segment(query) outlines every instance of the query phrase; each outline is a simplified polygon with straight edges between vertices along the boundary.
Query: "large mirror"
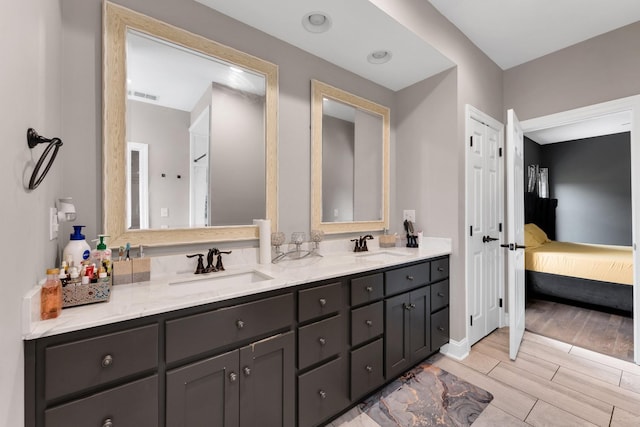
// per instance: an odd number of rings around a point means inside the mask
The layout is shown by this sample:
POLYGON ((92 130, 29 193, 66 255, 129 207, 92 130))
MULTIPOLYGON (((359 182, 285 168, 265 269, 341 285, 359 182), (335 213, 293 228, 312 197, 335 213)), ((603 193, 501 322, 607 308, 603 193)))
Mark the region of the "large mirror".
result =
POLYGON ((258 238, 258 231, 252 220, 262 218, 271 219, 274 230, 277 225, 277 164, 277 66, 254 57, 109 2, 105 2, 104 21, 104 126, 104 233, 111 235, 111 245, 165 245, 258 238))
POLYGON ((312 199, 311 214, 312 228, 329 233, 339 233, 381 230, 388 227, 389 191, 389 159, 390 113, 388 108, 321 82, 312 80, 312 199))

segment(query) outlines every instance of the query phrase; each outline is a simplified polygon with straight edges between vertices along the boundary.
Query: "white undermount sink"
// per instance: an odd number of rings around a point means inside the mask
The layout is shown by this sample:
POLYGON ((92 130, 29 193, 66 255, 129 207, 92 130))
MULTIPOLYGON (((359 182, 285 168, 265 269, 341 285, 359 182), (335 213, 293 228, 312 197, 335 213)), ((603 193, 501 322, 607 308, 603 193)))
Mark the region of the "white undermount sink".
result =
POLYGON ((376 252, 372 252, 362 253, 355 255, 358 258, 363 258, 369 260, 376 260, 389 261, 389 260, 402 258, 408 256, 408 254, 390 251, 380 251, 376 252))
POLYGON ((252 283, 260 282, 274 279, 272 277, 254 270, 239 272, 215 272, 197 275, 195 276, 169 282, 169 285, 197 285, 200 287, 227 287, 240 286, 252 283))

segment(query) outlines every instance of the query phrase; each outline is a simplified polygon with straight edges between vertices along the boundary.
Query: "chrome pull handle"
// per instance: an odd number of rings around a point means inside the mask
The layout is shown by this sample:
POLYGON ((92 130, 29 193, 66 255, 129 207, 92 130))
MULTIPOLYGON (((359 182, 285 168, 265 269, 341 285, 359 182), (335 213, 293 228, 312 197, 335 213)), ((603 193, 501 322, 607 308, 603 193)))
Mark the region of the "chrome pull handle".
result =
POLYGON ((102 360, 101 365, 104 368, 106 368, 112 365, 113 363, 113 356, 109 354, 108 354, 104 356, 102 360))
POLYGON ((366 320, 365 323, 367 326, 371 327, 373 324, 372 320, 366 320))
POLYGON ((229 375, 229 381, 232 382, 236 382, 237 380, 237 374, 235 372, 231 372, 229 375))
POLYGON ((371 286, 366 286, 365 289, 366 292, 371 293, 373 291, 373 287, 371 286))
POLYGON ((325 298, 320 298, 319 301, 320 306, 324 307, 325 306, 327 302, 325 298))
POLYGON ((102 427, 113 427, 113 423, 111 418, 106 418, 103 422, 102 427))
POLYGON ((250 376, 251 372, 251 369, 247 366, 246 366, 243 368, 243 372, 245 376, 250 376))
POLYGON ((237 320, 236 323, 237 328, 239 329, 243 329, 245 325, 244 321, 240 320, 237 320))
POLYGON ((326 399, 327 395, 327 394, 324 390, 320 389, 318 392, 319 395, 321 399, 326 399))
POLYGON ((326 339, 322 337, 321 336, 318 340, 319 344, 322 346, 326 345, 326 339))
POLYGON ((444 272, 445 268, 444 270, 444 267, 437 267, 437 271, 440 272, 444 272))
POLYGON ((441 292, 438 292, 437 295, 439 297, 445 297, 445 294, 441 292))
POLYGON ((406 278, 407 280, 412 281, 414 280, 414 277, 410 275, 407 275, 406 278))
POLYGON ((373 367, 369 365, 366 365, 365 368, 365 370, 369 373, 373 372, 373 367))
POLYGON ((411 308, 410 304, 406 304, 405 302, 404 306, 405 310, 411 310, 411 308))

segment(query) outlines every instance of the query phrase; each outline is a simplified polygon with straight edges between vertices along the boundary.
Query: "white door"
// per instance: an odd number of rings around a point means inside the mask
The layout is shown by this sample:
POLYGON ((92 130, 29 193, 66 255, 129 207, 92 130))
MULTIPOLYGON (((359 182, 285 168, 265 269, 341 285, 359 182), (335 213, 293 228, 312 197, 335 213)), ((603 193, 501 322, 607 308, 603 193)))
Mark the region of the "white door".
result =
POLYGON ((503 281, 502 266, 504 254, 500 247, 502 228, 502 170, 501 165, 502 125, 494 120, 469 106, 467 124, 468 147, 467 160, 467 215, 468 229, 467 254, 467 282, 469 321, 469 344, 474 344, 499 326, 501 293, 503 281))
POLYGON ((511 360, 515 360, 524 334, 525 322, 525 286, 524 263, 524 174, 523 131, 513 109, 507 111, 507 133, 506 144, 507 176, 507 230, 508 252, 508 272, 507 276, 508 286, 509 335, 510 339, 509 351, 511 360))

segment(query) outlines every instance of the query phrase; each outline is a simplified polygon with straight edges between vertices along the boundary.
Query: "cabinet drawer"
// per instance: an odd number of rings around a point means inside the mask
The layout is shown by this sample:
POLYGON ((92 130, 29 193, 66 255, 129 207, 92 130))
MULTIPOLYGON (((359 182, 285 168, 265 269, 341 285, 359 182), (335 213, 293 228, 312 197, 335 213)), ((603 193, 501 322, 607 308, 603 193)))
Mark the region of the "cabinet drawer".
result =
POLYGON ((449 280, 445 280, 431 285, 431 312, 435 312, 449 304, 449 280))
POLYGON ((367 340, 375 337, 383 333, 384 327, 384 321, 383 304, 381 300, 379 302, 362 307, 351 311, 351 345, 354 346, 359 344, 367 340))
POLYGON ((381 338, 361 348, 351 352, 351 400, 359 398, 368 392, 377 388, 384 383, 383 364, 383 340, 381 338))
POLYGON ((166 359, 168 364, 187 357, 206 352, 235 342, 239 342, 290 326, 293 322, 293 294, 285 294, 248 303, 219 309, 166 322, 166 359))
POLYGON ((95 386, 147 370, 156 369, 158 362, 158 326, 156 324, 49 347, 45 351, 45 398, 48 400, 95 386))
POLYGON ((449 277, 449 258, 443 258, 441 259, 431 261, 431 281, 435 282, 443 279, 449 277))
POLYGON ((329 417, 335 415, 346 407, 349 403, 345 366, 343 358, 338 358, 299 377, 298 382, 298 423, 298 427, 316 426, 329 417))
POLYGON ((382 298, 384 293, 384 275, 381 273, 353 279, 351 281, 351 305, 355 306, 382 298))
POLYGON ((431 347, 432 351, 437 351, 440 347, 449 342, 449 309, 448 307, 431 315, 431 347))
POLYGON ((45 410, 45 427, 92 426, 107 426, 110 419, 115 426, 140 427, 155 427, 159 426, 158 413, 158 382, 156 375, 137 381, 58 406, 45 410))
POLYGON ((340 352, 343 345, 343 323, 341 315, 338 315, 333 317, 299 328, 298 347, 299 369, 303 369, 313 364, 321 361, 340 352))
POLYGON ((429 283, 430 266, 429 262, 392 270, 385 273, 385 279, 386 295, 391 295, 421 286, 429 283))
POLYGON ((313 319, 320 316, 337 312, 342 307, 342 299, 341 282, 330 284, 299 291, 298 312, 298 320, 302 322, 313 319))

